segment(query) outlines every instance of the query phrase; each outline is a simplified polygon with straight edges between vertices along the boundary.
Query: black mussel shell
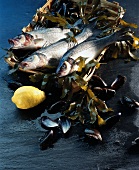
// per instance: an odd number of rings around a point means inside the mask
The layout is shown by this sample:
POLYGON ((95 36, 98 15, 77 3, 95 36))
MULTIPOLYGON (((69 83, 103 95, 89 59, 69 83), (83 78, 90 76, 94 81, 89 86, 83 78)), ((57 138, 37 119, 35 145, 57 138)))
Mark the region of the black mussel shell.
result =
POLYGON ((115 90, 107 88, 95 87, 94 87, 93 91, 97 97, 101 99, 102 100, 108 100, 112 98, 116 93, 115 90))
POLYGON ((120 100, 121 104, 125 105, 131 108, 134 108, 139 107, 139 103, 137 101, 126 96, 123 96, 120 100))
POLYGON ((62 130, 62 131, 64 134, 68 132, 71 127, 71 122, 67 117, 61 116, 58 121, 59 121, 59 124, 62 130))
POLYGON ((98 140, 102 141, 102 137, 100 133, 97 129, 92 129, 94 130, 88 129, 86 127, 85 131, 84 131, 87 137, 92 138, 92 137, 98 140))
POLYGON ((135 101, 137 100, 132 99, 135 105, 135 107, 139 107, 139 102, 135 101))
POLYGON ((45 129, 51 129, 55 128, 59 126, 59 124, 55 121, 46 116, 42 116, 41 119, 41 126, 45 129))
POLYGON ((15 91, 16 90, 20 87, 23 86, 21 83, 17 82, 8 82, 8 86, 11 90, 15 91))
POLYGON ((132 145, 128 148, 128 152, 131 154, 139 154, 139 137, 135 138, 132 142, 132 145))
POLYGON ((139 137, 138 137, 133 140, 135 141, 132 141, 132 144, 136 144, 139 145, 139 137))
POLYGON ((110 87, 115 90, 118 90, 126 81, 126 77, 124 76, 118 75, 117 77, 113 82, 110 87))
POLYGON ((40 149, 42 150, 46 149, 52 145, 53 143, 53 134, 54 134, 53 130, 49 130, 51 131, 47 131, 44 136, 40 138, 40 149))
POLYGON ((53 114, 61 111, 62 109, 66 104, 66 102, 61 100, 55 103, 48 109, 48 113, 53 113, 53 114))
POLYGON ((109 128, 113 127, 116 123, 120 121, 121 115, 120 111, 117 115, 114 115, 106 119, 105 120, 106 124, 104 125, 109 128))
POLYGON ((102 87, 102 88, 107 86, 107 85, 104 80, 100 77, 96 75, 93 75, 90 81, 89 82, 89 86, 91 89, 95 87, 102 87))
POLYGON ((135 144, 133 145, 131 145, 128 149, 128 153, 133 154, 139 154, 139 145, 135 144))

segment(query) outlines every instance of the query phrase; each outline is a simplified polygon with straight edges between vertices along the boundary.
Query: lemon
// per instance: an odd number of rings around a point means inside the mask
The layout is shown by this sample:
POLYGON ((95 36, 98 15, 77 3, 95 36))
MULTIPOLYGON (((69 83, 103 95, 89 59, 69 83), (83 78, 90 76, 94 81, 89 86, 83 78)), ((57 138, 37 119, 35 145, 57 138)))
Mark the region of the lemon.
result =
POLYGON ((14 92, 14 94, 12 98, 11 97, 12 102, 16 105, 17 108, 24 109, 28 109, 36 106, 45 100, 46 97, 44 92, 35 87, 31 86, 23 86, 19 88, 14 92))

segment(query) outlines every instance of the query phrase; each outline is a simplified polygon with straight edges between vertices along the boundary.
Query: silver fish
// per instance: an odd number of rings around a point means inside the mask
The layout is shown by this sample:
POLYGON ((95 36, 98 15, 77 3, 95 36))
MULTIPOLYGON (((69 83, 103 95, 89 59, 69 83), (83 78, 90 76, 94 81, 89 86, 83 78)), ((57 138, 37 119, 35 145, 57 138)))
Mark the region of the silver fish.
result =
POLYGON ((94 59, 101 53, 104 48, 118 41, 122 41, 127 40, 132 38, 127 35, 126 36, 126 32, 130 31, 128 29, 128 31, 121 29, 122 30, 113 33, 106 37, 94 40, 95 39, 90 38, 87 40, 83 42, 77 46, 73 48, 64 54, 60 61, 58 66, 56 72, 58 76, 58 77, 62 77, 67 75, 73 72, 78 70, 79 66, 79 61, 76 61, 79 56, 83 57, 87 60, 85 60, 85 64, 86 64, 90 61, 94 59))
MULTIPOLYGON (((33 69, 45 67, 49 68, 52 67, 57 67, 60 59, 68 50, 77 45, 73 42, 70 42, 70 43, 66 40, 62 40, 55 43, 45 48, 38 50, 35 52, 30 56, 24 60, 19 64, 19 68, 20 67, 27 70, 29 69, 33 69)), ((93 35, 93 33, 95 37, 98 33, 98 29, 96 32, 94 27, 95 25, 95 23, 91 23, 87 25, 86 26, 81 33, 76 36, 75 37, 76 40, 78 44, 79 44, 84 41, 89 37, 93 35)))
POLYGON ((11 49, 15 49, 30 50, 35 50, 39 49, 44 46, 49 46, 49 45, 54 43, 64 38, 67 38, 67 33, 70 32, 70 29, 52 28, 43 28, 39 29, 36 29, 30 32, 23 33, 19 35, 14 38, 8 40, 10 45, 11 45, 11 49))

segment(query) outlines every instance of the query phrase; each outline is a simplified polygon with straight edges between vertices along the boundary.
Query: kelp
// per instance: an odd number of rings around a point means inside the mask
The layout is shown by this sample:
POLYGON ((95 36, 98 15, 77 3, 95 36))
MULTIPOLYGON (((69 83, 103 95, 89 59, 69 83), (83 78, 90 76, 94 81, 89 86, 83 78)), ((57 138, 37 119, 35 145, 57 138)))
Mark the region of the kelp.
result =
POLYGON ((58 25, 64 28, 69 28, 70 29, 72 27, 71 24, 69 24, 67 20, 58 13, 55 14, 58 16, 53 16, 52 14, 48 15, 49 14, 43 14, 43 15, 46 20, 50 20, 52 22, 60 24, 58 25))
POLYGON ((49 0, 42 8, 38 9, 36 13, 33 17, 32 21, 28 26, 23 28, 23 32, 27 32, 33 30, 37 24, 45 27, 49 27, 49 23, 47 26, 46 21, 47 19, 52 21, 53 22, 57 22, 61 23, 62 26, 69 25, 67 21, 69 19, 75 23, 77 19, 82 18, 84 23, 88 23, 88 22, 90 18, 98 16, 99 25, 103 25, 103 27, 107 27, 107 25, 109 25, 113 26, 117 25, 118 20, 124 16, 125 11, 118 3, 114 2, 110 2, 103 0, 87 1, 89 0, 73 1, 65 1, 49 0), (61 7, 64 3, 65 8, 64 10, 65 12, 62 13, 63 16, 59 15, 61 7), (73 18, 72 15, 73 13, 77 13, 78 18, 73 18), (70 8, 73 9, 77 9, 73 11, 75 12, 70 12, 69 10, 70 8), (68 13, 68 15, 66 15, 66 11, 68 13), (54 16, 57 15, 59 16, 54 16))

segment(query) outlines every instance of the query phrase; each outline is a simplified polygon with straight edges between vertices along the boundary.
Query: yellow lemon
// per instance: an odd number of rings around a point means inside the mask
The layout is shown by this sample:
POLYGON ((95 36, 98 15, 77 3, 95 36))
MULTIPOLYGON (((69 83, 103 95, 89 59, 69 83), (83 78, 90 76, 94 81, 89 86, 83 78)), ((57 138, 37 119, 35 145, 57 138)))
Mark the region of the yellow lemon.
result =
POLYGON ((28 109, 36 106, 45 100, 46 97, 44 92, 35 87, 31 86, 23 86, 19 88, 14 92, 14 94, 12 98, 11 97, 12 102, 16 105, 17 108, 24 109, 28 109))

